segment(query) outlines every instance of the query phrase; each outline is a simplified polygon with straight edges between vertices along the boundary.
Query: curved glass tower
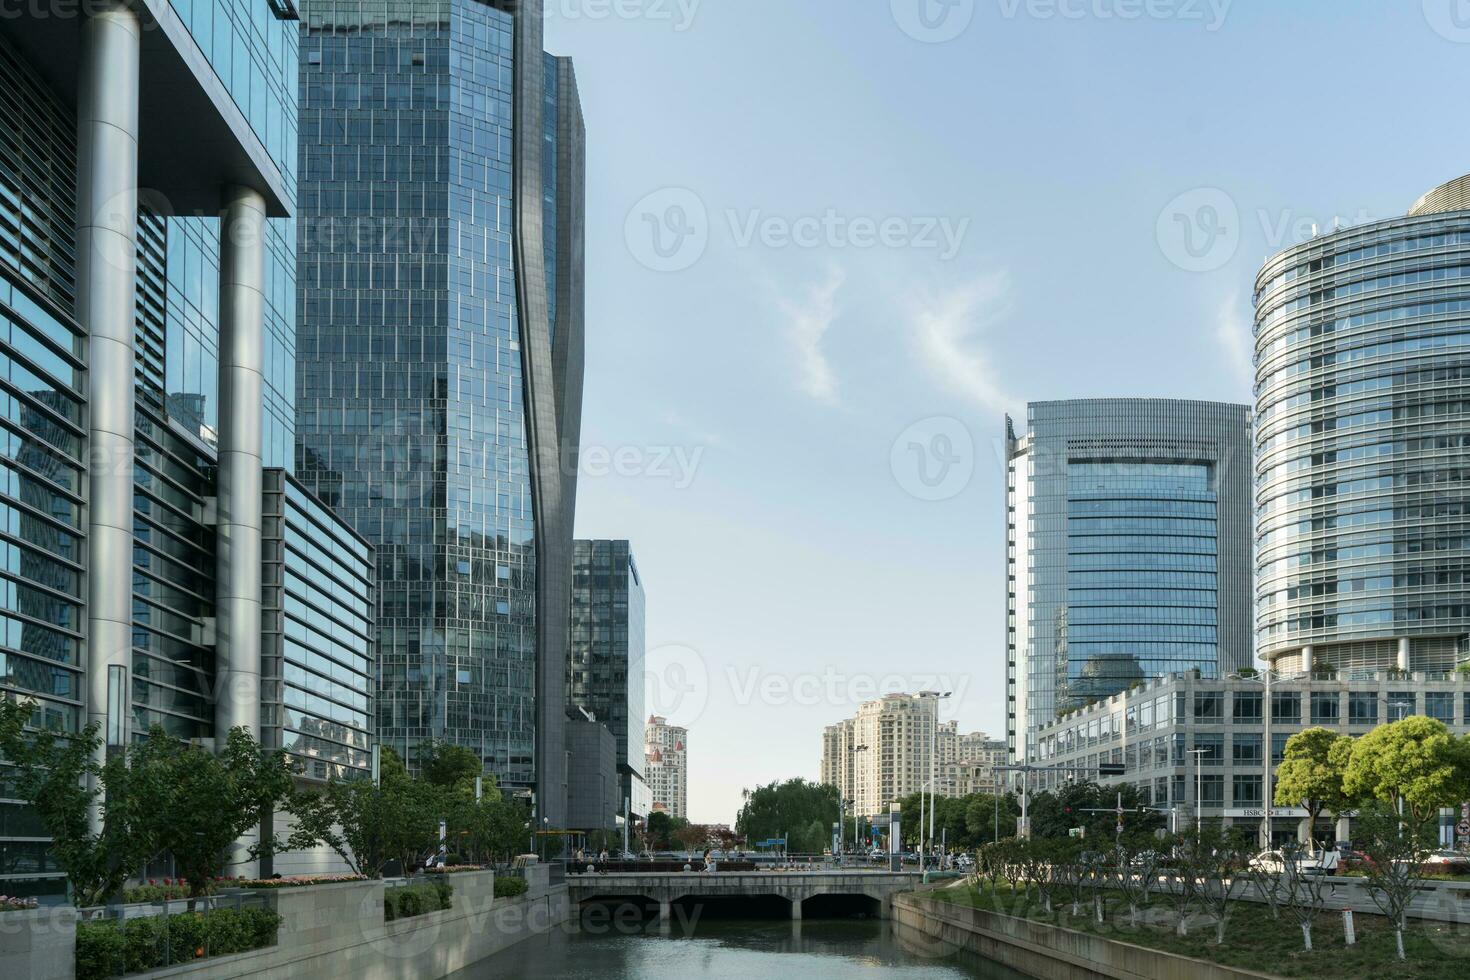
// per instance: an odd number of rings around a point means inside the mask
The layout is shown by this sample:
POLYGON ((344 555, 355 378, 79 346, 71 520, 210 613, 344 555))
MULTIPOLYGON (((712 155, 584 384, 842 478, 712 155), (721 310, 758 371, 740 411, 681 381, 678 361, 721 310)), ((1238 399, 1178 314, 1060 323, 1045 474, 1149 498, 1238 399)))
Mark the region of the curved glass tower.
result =
POLYGON ((1470 486, 1470 210, 1465 177, 1429 192, 1405 218, 1380 221, 1316 238, 1276 255, 1263 267, 1256 284, 1257 627, 1259 653, 1287 672, 1313 668, 1447 670, 1464 657, 1470 617, 1466 596, 1470 486))

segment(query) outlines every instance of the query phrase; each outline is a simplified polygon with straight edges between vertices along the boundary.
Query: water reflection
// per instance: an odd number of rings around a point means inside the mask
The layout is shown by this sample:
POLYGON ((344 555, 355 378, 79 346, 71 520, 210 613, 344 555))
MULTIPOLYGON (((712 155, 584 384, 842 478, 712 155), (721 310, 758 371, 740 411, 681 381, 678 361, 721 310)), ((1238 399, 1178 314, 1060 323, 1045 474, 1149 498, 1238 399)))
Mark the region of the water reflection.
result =
POLYGON ((693 922, 646 922, 630 927, 608 922, 584 920, 514 947, 455 975, 454 980, 500 977, 555 978, 598 980, 717 980, 788 976, 811 980, 850 980, 850 971, 880 969, 887 978, 986 978, 990 980, 1025 980, 1020 974, 886 920, 860 920, 750 921, 709 919, 693 922))

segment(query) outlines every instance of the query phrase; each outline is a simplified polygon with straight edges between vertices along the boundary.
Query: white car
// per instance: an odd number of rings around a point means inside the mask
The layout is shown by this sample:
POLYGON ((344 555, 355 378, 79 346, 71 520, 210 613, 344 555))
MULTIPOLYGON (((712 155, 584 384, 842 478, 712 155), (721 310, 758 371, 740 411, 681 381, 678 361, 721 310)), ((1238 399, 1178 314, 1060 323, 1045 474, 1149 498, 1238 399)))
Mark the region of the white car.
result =
MULTIPOLYGON (((1340 857, 1336 851, 1324 851, 1314 857, 1302 855, 1297 858, 1297 864, 1301 872, 1315 874, 1335 872, 1340 857)), ((1279 874, 1285 871, 1286 859, 1282 852, 1278 850, 1260 852, 1249 861, 1250 870, 1279 874)))

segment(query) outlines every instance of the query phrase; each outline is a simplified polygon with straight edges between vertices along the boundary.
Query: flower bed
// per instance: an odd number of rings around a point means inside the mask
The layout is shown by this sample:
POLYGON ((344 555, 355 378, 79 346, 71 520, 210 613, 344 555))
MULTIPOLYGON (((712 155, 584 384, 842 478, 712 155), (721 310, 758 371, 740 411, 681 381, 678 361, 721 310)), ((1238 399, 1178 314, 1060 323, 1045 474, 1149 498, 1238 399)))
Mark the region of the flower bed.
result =
POLYGON ((101 980, 207 957, 222 956, 270 946, 275 943, 281 918, 275 911, 263 908, 235 909, 225 908, 203 913, 185 913, 168 916, 152 916, 125 920, 102 920, 78 923, 76 931, 76 980, 101 980))
POLYGON ((23 911, 36 909, 39 905, 36 899, 0 895, 0 912, 7 911, 23 911))
POLYGON ((426 884, 388 889, 384 895, 384 916, 386 921, 409 918, 451 908, 453 889, 446 881, 436 881, 426 884))
MULTIPOLYGON (((146 884, 124 889, 123 894, 123 901, 128 904, 136 904, 183 899, 189 897, 189 886, 181 879, 166 878, 159 880, 150 878, 146 884)), ((213 885, 207 893, 213 893, 213 885)))
POLYGON ((366 876, 354 874, 339 874, 335 875, 292 876, 264 879, 239 879, 232 882, 233 887, 268 890, 273 889, 307 887, 316 885, 335 884, 366 881, 366 876))
POLYGON ((439 874, 455 874, 462 873, 479 872, 487 870, 484 866, 478 865, 448 865, 450 866, 427 868, 423 870, 426 875, 439 874))

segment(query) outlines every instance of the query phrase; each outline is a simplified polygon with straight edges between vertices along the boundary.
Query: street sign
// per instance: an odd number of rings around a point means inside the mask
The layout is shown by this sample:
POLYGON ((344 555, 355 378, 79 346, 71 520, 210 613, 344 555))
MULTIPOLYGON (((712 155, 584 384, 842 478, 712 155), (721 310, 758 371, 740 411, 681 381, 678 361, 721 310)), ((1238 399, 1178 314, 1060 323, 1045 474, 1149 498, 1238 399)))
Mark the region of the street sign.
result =
POLYGON ((1116 777, 1125 775, 1125 767, 1121 764, 1100 764, 1098 768, 1098 775, 1101 777, 1116 777))

